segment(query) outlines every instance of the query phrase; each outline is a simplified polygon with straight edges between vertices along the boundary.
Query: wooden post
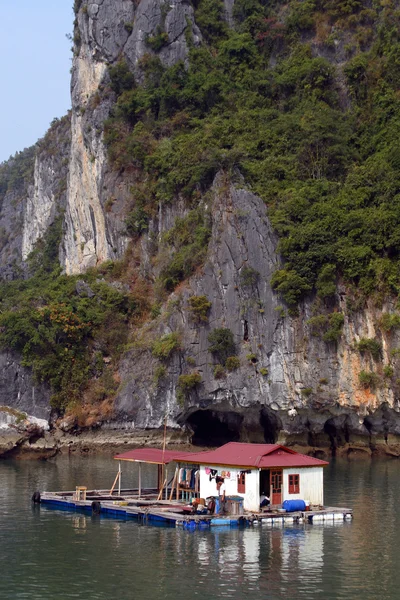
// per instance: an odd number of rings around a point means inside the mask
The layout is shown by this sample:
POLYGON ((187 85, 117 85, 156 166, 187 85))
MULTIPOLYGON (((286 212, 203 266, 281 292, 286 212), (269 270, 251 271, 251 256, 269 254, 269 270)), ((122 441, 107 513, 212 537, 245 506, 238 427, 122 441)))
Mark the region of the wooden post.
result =
POLYGON ((157 466, 157 491, 159 492, 160 488, 161 490, 162 482, 162 466, 163 465, 159 464, 157 466))
POLYGON ((138 497, 140 500, 141 494, 141 462, 139 462, 139 474, 138 491, 138 497))
POLYGON ((179 498, 179 479, 180 463, 178 463, 178 469, 176 481, 176 499, 178 502, 179 498))
POLYGON ((119 461, 119 487, 118 489, 119 493, 119 497, 121 494, 121 464, 119 461))
POLYGON ((166 483, 167 481, 165 488, 165 500, 169 499, 168 498, 168 467, 166 467, 166 483))
MULTIPOLYGON (((164 422, 164 426, 163 445, 162 457, 161 474, 161 481, 163 481, 165 476, 165 468, 164 459, 166 444, 166 433, 167 415, 165 415, 164 422)), ((164 486, 164 483, 160 491, 161 493, 164 486)))
POLYGON ((159 494, 157 498, 157 502, 158 501, 162 498, 162 493, 164 488, 167 481, 166 478, 163 483, 159 492, 159 494))
POLYGON ((175 490, 176 481, 178 477, 178 469, 176 468, 174 477, 171 488, 171 491, 169 499, 170 503, 172 501, 175 490))
POLYGON ((118 471, 112 486, 110 490, 110 495, 112 495, 117 482, 119 477, 119 471, 118 471))

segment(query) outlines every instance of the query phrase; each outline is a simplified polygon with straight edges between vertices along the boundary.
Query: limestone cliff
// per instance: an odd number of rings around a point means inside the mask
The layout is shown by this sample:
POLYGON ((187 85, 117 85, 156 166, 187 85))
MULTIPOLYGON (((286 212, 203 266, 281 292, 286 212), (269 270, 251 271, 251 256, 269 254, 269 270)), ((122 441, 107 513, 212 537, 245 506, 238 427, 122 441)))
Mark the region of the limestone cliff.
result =
POLYGON ((25 264, 37 241, 42 238, 56 217, 65 207, 68 167, 67 167, 70 148, 70 119, 68 115, 61 119, 55 119, 46 135, 33 147, 25 150, 1 165, 0 177, 1 181, 0 196, 1 207, 0 220, 0 229, 2 235, 0 259, 2 280, 20 277, 25 268, 25 264))
MULTIPOLYGON (((157 437, 166 419, 170 435, 176 440, 212 445, 231 440, 279 442, 299 446, 313 453, 360 450, 400 454, 398 327, 382 326, 390 315, 396 315, 396 300, 388 296, 378 304, 372 300, 360 305, 356 291, 338 276, 335 294, 325 303, 313 293, 299 303, 297 315, 271 287, 271 277, 282 261, 265 202, 252 192, 238 170, 220 168, 208 190, 197 190, 198 205, 205 215, 210 232, 202 264, 166 295, 157 288, 160 276, 173 251, 165 239, 182 217, 188 217, 193 209, 180 192, 166 202, 160 196, 139 236, 128 236, 126 218, 131 211, 141 208, 132 191, 139 188, 144 179, 138 166, 116 168, 109 159, 104 140, 104 123, 113 113, 117 97, 110 80, 110 67, 125 63, 140 86, 143 81, 142 62, 156 56, 165 67, 181 62, 187 67, 190 48, 201 46, 204 37, 195 21, 197 2, 150 0, 77 0, 71 92, 72 114, 55 124, 39 145, 1 166, 0 271, 3 281, 29 275, 29 256, 61 211, 65 211, 63 233, 59 251, 61 267, 67 275, 81 274, 108 261, 125 261, 126 273, 122 282, 113 281, 109 288, 135 293, 140 286, 146 286, 148 306, 140 319, 126 321, 128 342, 115 360, 100 348, 98 340, 91 340, 93 382, 101 377, 93 365, 98 360, 110 367, 117 390, 96 404, 85 395, 83 409, 74 408, 52 423, 68 445, 83 428, 99 428, 109 440, 110 432, 142 442, 157 437), (233 332, 232 367, 215 352, 210 352, 210 334, 217 329, 233 332), (168 334, 176 335, 175 347, 165 356, 156 355, 154 344, 168 334), (192 297, 205 298, 209 305, 205 315, 196 320, 190 305, 192 297)), ((1 353, 1 404, 40 418, 50 418, 49 391, 47 384, 37 385, 29 370, 18 365, 15 354, 1 353)), ((329 60, 340 63, 340 96, 343 106, 350 104, 350 96, 343 82, 344 39, 329 45, 329 60)), ((223 0, 223 14, 228 27, 235 27, 234 0, 223 0)), ((74 295, 97 297, 88 284, 78 280, 74 295)), ((271 24, 275 46, 280 43, 280 25, 276 20, 271 24)), ((323 56, 319 36, 313 39, 313 55, 323 56)), ((58 446, 45 440, 51 452, 58 446)), ((277 58, 271 53, 270 64, 277 58)))
MULTIPOLYGON (((65 118, 54 120, 47 134, 33 147, 25 150, 0 166, 0 195, 1 207, 0 218, 2 237, 0 257, 0 273, 2 282, 16 280, 29 276, 29 255, 65 207, 70 137, 70 119, 68 114, 65 118)), ((4 348, 0 355, 0 453, 11 451, 16 447, 42 435, 48 426, 51 411, 49 386, 34 379, 31 369, 21 364, 21 356, 4 348)))
POLYGON ((87 2, 78 12, 75 26, 79 40, 75 52, 72 79, 72 137, 63 261, 67 273, 78 273, 105 260, 120 257, 126 248, 127 242, 122 220, 113 218, 121 197, 121 183, 108 171, 103 138, 103 122, 107 118, 113 99, 100 97, 102 86, 107 83, 107 66, 125 58, 136 73, 139 60, 151 50, 145 41, 162 29, 169 41, 161 50, 158 56, 167 66, 186 58, 188 49, 186 38, 187 29, 191 29, 194 43, 198 43, 200 35, 194 23, 192 6, 181 0, 174 0, 167 4, 159 0, 144 0, 137 4, 129 0, 103 0, 103 2, 87 2), (112 214, 103 210, 107 201, 115 204, 112 214))
POLYGON ((385 365, 393 364, 393 351, 399 342, 399 335, 393 332, 382 335, 378 324, 382 315, 395 309, 390 301, 378 309, 372 305, 360 313, 349 310, 351 295, 342 284, 338 290, 338 305, 345 316, 342 338, 338 344, 325 342, 309 323, 315 307, 311 301, 302 306, 298 317, 289 317, 278 296, 271 290, 270 279, 279 259, 276 252, 277 239, 272 230, 262 201, 239 185, 226 188, 221 175, 215 183, 212 205, 212 235, 204 268, 173 296, 159 318, 137 333, 136 347, 127 354, 121 364, 122 386, 115 403, 117 426, 134 430, 162 428, 165 416, 171 429, 184 425, 194 432, 193 441, 199 444, 216 444, 227 440, 274 441, 314 448, 370 449, 397 435, 399 404, 395 387, 388 382, 374 390, 360 386, 359 375, 362 370, 374 370, 374 361, 370 354, 360 355, 357 345, 360 339, 382 337, 383 356, 379 362, 382 379, 385 365), (241 366, 232 372, 214 370, 218 362, 209 352, 208 334, 214 329, 223 327, 232 330, 241 366), (168 365, 168 376, 157 380, 159 362, 151 354, 151 340, 174 331, 181 332, 183 348, 173 355, 168 365), (182 406, 176 399, 179 375, 191 372, 201 373, 201 383, 182 406), (212 304, 206 325, 192 320, 188 301, 192 295, 207 297, 212 304), (246 273, 257 273, 257 278, 246 282, 242 275, 246 273))

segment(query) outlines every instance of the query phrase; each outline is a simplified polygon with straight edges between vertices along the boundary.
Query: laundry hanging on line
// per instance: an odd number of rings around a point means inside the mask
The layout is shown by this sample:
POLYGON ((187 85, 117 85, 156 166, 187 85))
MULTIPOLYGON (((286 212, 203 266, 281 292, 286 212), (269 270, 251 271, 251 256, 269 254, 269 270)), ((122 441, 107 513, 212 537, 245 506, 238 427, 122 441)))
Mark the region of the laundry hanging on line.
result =
POLYGON ((195 491, 196 493, 199 492, 200 473, 199 469, 193 469, 181 468, 179 471, 178 482, 180 487, 190 489, 195 491))

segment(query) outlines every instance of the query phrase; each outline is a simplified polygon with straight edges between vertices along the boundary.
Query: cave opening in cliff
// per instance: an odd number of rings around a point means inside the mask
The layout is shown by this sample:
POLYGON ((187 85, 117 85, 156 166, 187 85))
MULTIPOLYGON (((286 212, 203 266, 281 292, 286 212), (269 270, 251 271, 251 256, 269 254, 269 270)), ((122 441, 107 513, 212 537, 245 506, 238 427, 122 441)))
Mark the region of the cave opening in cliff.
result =
POLYGON ((340 447, 349 442, 349 432, 346 420, 343 418, 338 420, 338 419, 333 418, 327 420, 324 425, 324 432, 329 436, 331 447, 332 456, 336 456, 336 449, 340 447))
POLYGON ((232 441, 240 441, 240 431, 243 420, 243 416, 231 411, 226 411, 198 410, 191 414, 187 420, 187 424, 193 429, 192 444, 200 446, 219 446, 232 441))
POLYGON ((334 424, 332 419, 329 420, 324 423, 324 431, 329 437, 331 445, 331 448, 332 456, 336 456, 336 440, 337 430, 334 424))
POLYGON ((280 419, 276 413, 271 409, 265 406, 260 412, 260 424, 263 430, 264 434, 264 438, 266 443, 276 443, 279 433, 282 428, 282 423, 280 419))

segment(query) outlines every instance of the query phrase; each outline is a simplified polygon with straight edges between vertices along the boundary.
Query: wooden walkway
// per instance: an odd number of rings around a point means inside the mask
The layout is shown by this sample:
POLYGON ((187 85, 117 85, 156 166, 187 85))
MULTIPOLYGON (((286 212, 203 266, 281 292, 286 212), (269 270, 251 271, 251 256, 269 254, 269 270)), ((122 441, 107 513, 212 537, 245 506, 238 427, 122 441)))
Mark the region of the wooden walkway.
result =
POLYGON ((40 496, 40 502, 43 506, 65 510, 84 511, 93 514, 103 514, 114 517, 128 519, 134 519, 143 524, 156 524, 176 527, 180 526, 189 529, 204 529, 217 526, 233 527, 248 526, 262 524, 269 526, 281 527, 305 523, 313 524, 320 523, 344 522, 352 519, 352 510, 347 508, 325 507, 314 508, 310 511, 287 513, 274 508, 261 512, 246 512, 242 515, 214 514, 199 515, 190 513, 190 506, 182 502, 162 500, 157 500, 157 491, 148 489, 143 491, 139 499, 137 490, 121 490, 121 495, 112 495, 106 490, 91 490, 86 492, 86 499, 76 499, 75 492, 42 492, 40 496))

